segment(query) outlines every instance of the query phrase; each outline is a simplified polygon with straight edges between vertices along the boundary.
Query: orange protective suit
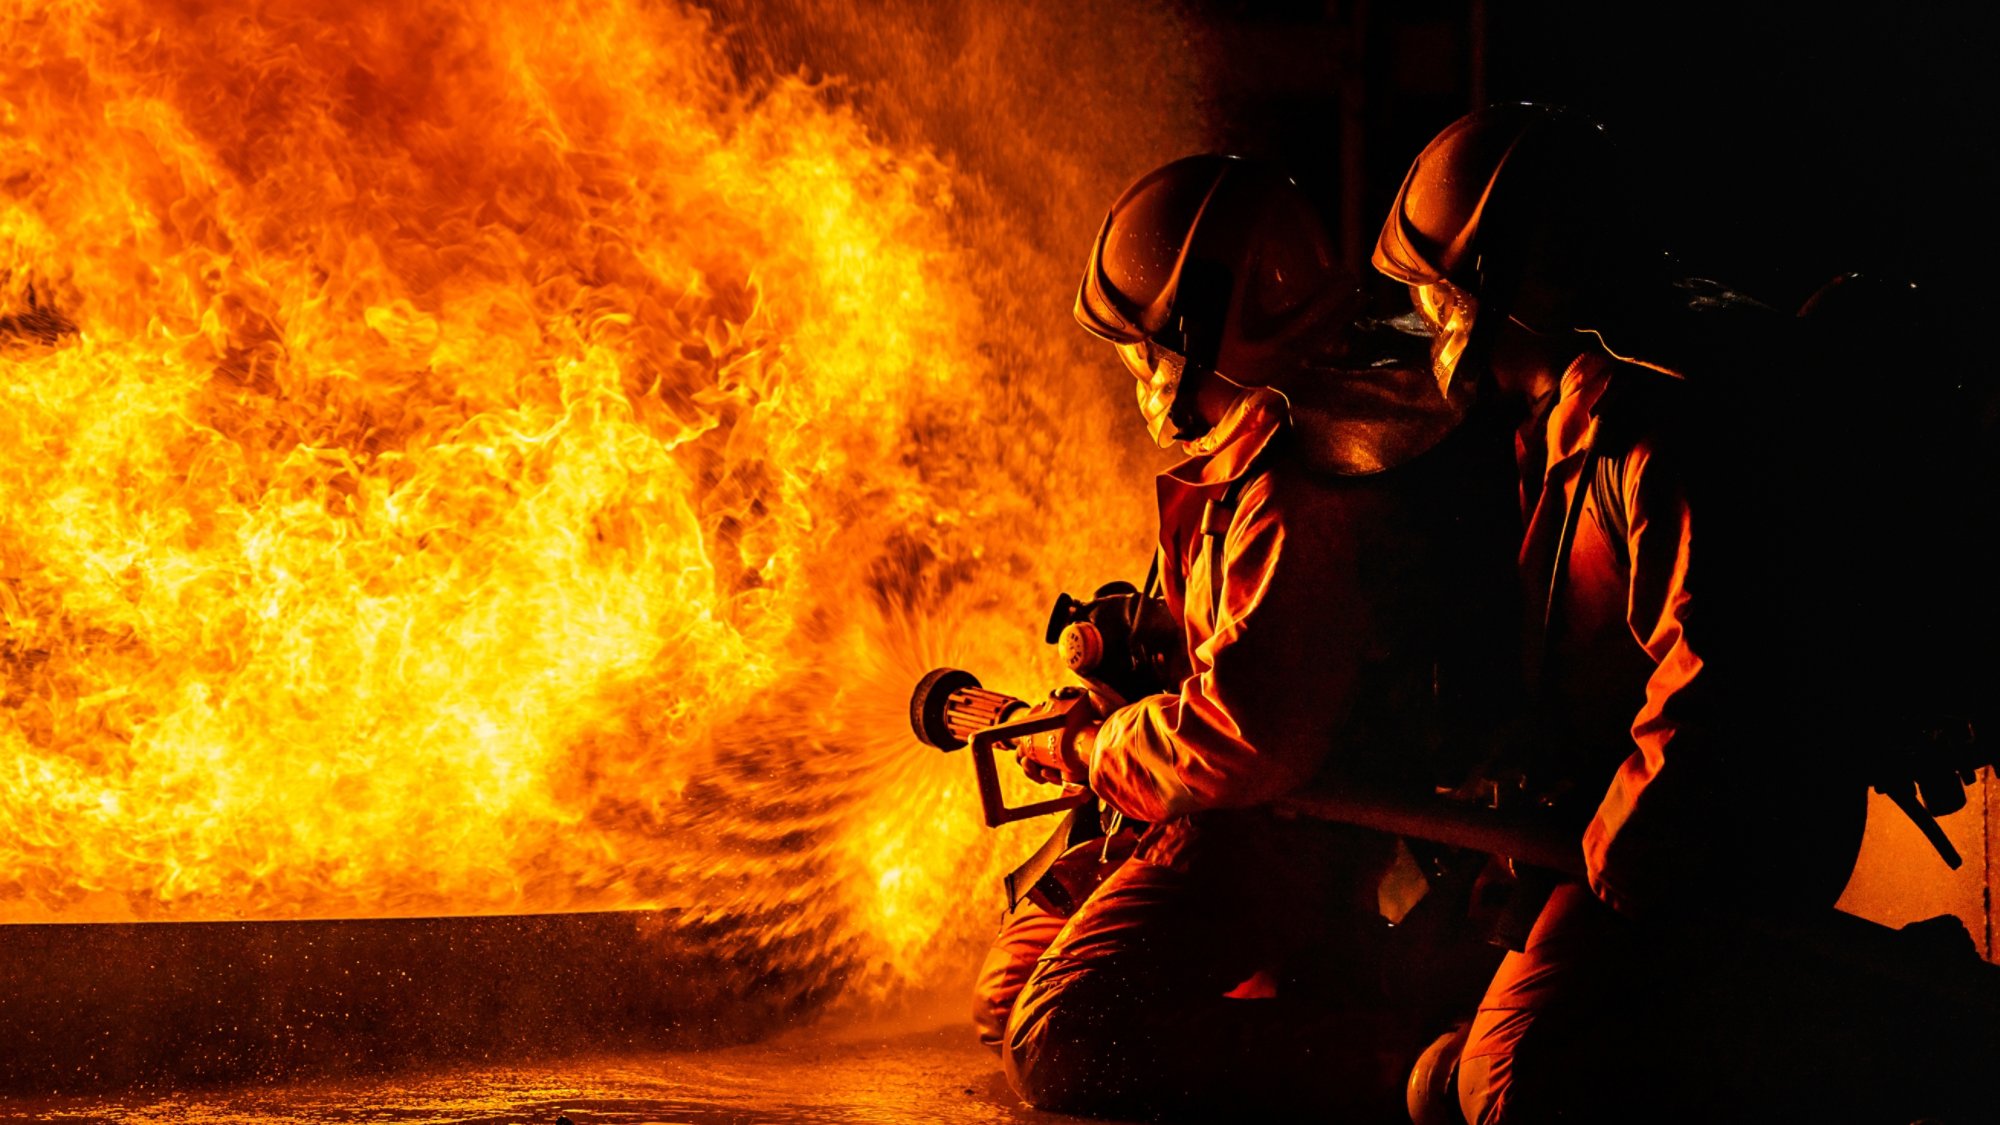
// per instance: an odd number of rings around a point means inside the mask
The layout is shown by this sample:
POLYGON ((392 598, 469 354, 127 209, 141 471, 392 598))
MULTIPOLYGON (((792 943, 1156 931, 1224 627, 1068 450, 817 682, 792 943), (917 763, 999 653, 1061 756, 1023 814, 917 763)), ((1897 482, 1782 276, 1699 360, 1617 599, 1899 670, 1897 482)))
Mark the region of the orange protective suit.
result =
MULTIPOLYGON (((1378 884, 1397 852, 1394 839, 1341 826, 1281 820, 1265 806, 1305 784, 1346 778, 1424 787, 1451 716, 1437 700, 1442 666, 1456 666, 1469 620, 1513 620, 1505 584, 1511 527, 1468 514, 1506 473, 1475 462, 1487 430, 1473 425, 1405 464, 1363 476, 1326 471, 1328 449, 1287 423, 1311 407, 1267 392, 1248 395, 1202 453, 1159 478, 1161 572, 1168 604, 1184 624, 1193 673, 1177 692, 1138 700, 1106 717, 1091 750, 1091 784, 1105 805, 1151 824, 1130 861, 1111 874, 1055 935, 1013 1002, 1002 1045, 1010 1081, 1035 1105, 1084 1112, 1156 1113, 1202 1106, 1391 1113, 1437 1001, 1423 994, 1427 974, 1396 963, 1433 954, 1397 951, 1377 910, 1378 884)), ((986 969, 988 1022, 1017 973, 1019 951, 1048 927, 1031 909, 1010 924, 986 969)), ((1435 394, 1423 373, 1385 370, 1356 374, 1347 391, 1374 382, 1382 400, 1435 394)))
POLYGON ((1527 524, 1519 560, 1532 620, 1547 622, 1536 671, 1542 683, 1542 733, 1549 766, 1586 793, 1602 793, 1583 837, 1590 885, 1600 899, 1629 916, 1753 902, 1759 910, 1830 906, 1838 898, 1858 847, 1866 790, 1858 774, 1807 748, 1816 717, 1799 713, 1809 686, 1791 677, 1799 662, 1786 656, 1798 633, 1773 539, 1784 526, 1766 503, 1782 501, 1766 468, 1717 448, 1719 429, 1692 415, 1678 380, 1592 353, 1570 363, 1552 400, 1517 441, 1527 524), (1553 576, 1566 524, 1571 540, 1561 575, 1553 576), (1592 479, 1579 480, 1588 459, 1592 479))
POLYGON ((1109 715, 1093 743, 1089 784, 1103 802, 1135 819, 1154 823, 1208 809, 1254 807, 1303 786, 1339 748, 1372 656, 1381 659, 1372 634, 1388 631, 1396 609, 1364 590, 1363 558, 1388 546, 1356 533, 1361 526, 1387 524, 1395 498, 1382 491, 1334 486, 1299 471, 1250 471, 1281 429, 1277 406, 1260 400, 1219 448, 1162 475, 1158 483, 1164 592, 1170 609, 1184 622, 1193 674, 1177 692, 1140 700, 1109 715), (1235 487, 1235 507, 1210 512, 1235 487))
POLYGON ((1811 625, 1787 566, 1798 530, 1784 523, 1785 490, 1798 481, 1773 462, 1754 463, 1723 420, 1691 410, 1690 389, 1668 376, 1588 353, 1573 362, 1517 443, 1527 524, 1520 560, 1532 621, 1547 623, 1532 669, 1540 676, 1547 772, 1571 780, 1590 815, 1582 842, 1590 884, 1559 887, 1520 952, 1509 954, 1486 991, 1460 1059, 1460 1107, 1474 1125, 1516 1125, 1557 1120, 1904 1120, 1945 1109, 1991 1033, 1972 1033, 1995 990, 1974 957, 1927 957, 1918 943, 1883 943, 1881 973, 1823 951, 1851 948, 1830 909, 1851 869, 1865 812, 1865 781, 1842 759, 1837 716, 1812 708, 1814 665, 1798 642, 1811 625), (1927 994, 1913 982, 1937 967, 1949 981, 1927 994), (1926 1034, 1932 1019, 1963 1033, 1926 1034))

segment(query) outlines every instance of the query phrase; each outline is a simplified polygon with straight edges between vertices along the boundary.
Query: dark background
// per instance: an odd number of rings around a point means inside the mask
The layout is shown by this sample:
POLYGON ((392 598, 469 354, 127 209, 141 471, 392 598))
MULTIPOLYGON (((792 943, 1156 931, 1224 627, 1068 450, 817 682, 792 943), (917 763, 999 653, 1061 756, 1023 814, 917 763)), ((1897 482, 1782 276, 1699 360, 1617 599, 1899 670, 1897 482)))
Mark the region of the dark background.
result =
POLYGON ((1203 148, 1282 159, 1324 203, 1356 265, 1362 263, 1410 160, 1443 126, 1479 105, 1524 99, 1561 104, 1599 119, 1617 137, 1668 244, 1697 272, 1791 309, 1833 274, 1857 268, 1922 282, 1980 319, 2000 254, 2000 221, 1988 213, 2000 187, 1992 121, 2000 100, 2000 5, 1955 3, 1849 6, 1798 0, 1684 0, 1674 3, 1562 0, 697 0, 714 14, 744 75, 801 73, 860 110, 887 139, 941 152, 1059 262, 1063 290, 1117 187, 1170 158, 1203 148))
POLYGON ((1989 209, 2000 187, 1994 144, 1996 15, 1991 5, 1843 5, 1782 2, 1634 4, 1548 0, 1444 0, 1434 3, 1257 3, 1205 0, 1187 8, 1208 39, 1207 110, 1218 147, 1285 158, 1341 216, 1351 252, 1365 253, 1411 158, 1438 129, 1477 104, 1517 100, 1553 101, 1590 114, 1611 128, 1652 196, 1672 246, 1697 273, 1720 277, 1774 304, 1792 308, 1830 275, 1854 268, 1903 275, 1980 315, 2000 245, 1989 209))

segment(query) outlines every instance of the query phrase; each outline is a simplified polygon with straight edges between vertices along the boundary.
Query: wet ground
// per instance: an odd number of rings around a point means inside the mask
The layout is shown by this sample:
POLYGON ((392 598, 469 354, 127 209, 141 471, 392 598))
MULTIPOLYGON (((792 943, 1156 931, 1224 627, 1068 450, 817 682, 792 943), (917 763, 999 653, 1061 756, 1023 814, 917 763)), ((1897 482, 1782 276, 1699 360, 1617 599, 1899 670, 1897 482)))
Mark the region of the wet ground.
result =
POLYGON ((1003 1125, 1074 1122, 1080 1119, 1029 1110, 1008 1091, 994 1058, 977 1045, 962 1022, 925 1031, 884 1033, 862 1031, 790 1037, 765 1044, 712 1050, 573 1059, 546 1065, 471 1068, 371 1080, 271 1085, 170 1095, 0 1101, 0 1120, 77 1125, 100 1122, 136 1125, 226 1125, 239 1122, 411 1125, 553 1125, 564 1115, 575 1125, 805 1125, 848 1122, 893 1125, 1003 1125))

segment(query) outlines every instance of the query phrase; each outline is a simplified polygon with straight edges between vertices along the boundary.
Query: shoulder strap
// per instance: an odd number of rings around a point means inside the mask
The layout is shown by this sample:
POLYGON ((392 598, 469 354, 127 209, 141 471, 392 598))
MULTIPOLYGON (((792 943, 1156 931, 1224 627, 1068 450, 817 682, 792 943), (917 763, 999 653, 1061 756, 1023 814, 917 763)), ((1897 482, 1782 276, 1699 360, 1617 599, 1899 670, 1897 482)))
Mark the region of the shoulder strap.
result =
POLYGON ((1204 506, 1201 532, 1208 541, 1206 546, 1209 563, 1209 586, 1211 622, 1219 623, 1222 587, 1225 572, 1224 543, 1242 492, 1247 485, 1255 468, 1254 464, 1229 483, 1220 497, 1208 501, 1204 506))
POLYGON ((1579 482, 1566 509, 1548 579, 1542 626, 1542 649, 1547 652, 1555 630, 1558 607, 1567 582, 1569 561, 1584 501, 1593 489, 1601 454, 1599 447, 1599 425, 1594 418, 1585 437, 1584 459, 1579 472, 1579 482))
POLYGON ((1580 468, 1577 486, 1567 508, 1550 568, 1536 668, 1542 669, 1537 679, 1546 683, 1546 663, 1567 578, 1569 563, 1586 496, 1592 498, 1600 521, 1613 545, 1622 568, 1630 569, 1628 542, 1629 514, 1625 509, 1623 483, 1636 413, 1644 409, 1629 402, 1637 390, 1617 371, 1593 410, 1589 429, 1584 440, 1584 460, 1580 468))
POLYGON ((1610 543, 1621 568, 1628 571, 1631 565, 1629 541, 1630 517, 1625 503, 1624 480, 1629 447, 1600 452, 1590 486, 1596 521, 1610 543))

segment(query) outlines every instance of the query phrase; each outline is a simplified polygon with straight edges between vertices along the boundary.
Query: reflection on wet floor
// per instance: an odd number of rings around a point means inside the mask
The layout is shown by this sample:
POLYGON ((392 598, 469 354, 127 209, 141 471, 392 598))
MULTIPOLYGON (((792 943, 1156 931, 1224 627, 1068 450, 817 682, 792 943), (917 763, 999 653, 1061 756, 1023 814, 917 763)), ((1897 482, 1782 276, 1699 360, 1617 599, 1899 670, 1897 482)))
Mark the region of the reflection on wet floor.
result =
POLYGON ((790 1036, 778 1042, 708 1051, 575 1059, 548 1064, 465 1069, 358 1081, 272 1085, 177 1094, 0 1102, 0 1120, 131 1125, 227 1125, 231 1123, 391 1123, 399 1125, 553 1125, 564 1115, 575 1125, 799 1125, 854 1122, 887 1125, 1002 1125, 1080 1121, 1025 1108, 1007 1089, 995 1059, 977 1045, 967 1027, 955 1025, 917 1033, 790 1036))

